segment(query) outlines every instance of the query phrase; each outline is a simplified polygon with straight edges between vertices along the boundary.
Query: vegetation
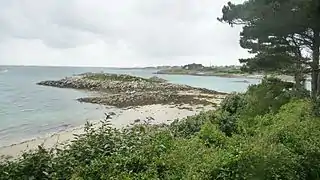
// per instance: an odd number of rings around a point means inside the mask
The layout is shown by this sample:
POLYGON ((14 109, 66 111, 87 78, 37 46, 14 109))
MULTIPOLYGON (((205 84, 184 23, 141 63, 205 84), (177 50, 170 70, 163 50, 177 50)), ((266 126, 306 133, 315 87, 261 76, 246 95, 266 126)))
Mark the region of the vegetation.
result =
POLYGON ((164 69, 157 72, 157 74, 178 74, 178 75, 182 74, 202 76, 232 76, 243 75, 247 73, 243 71, 239 68, 235 66, 228 66, 210 67, 206 67, 200 64, 198 64, 192 63, 194 64, 189 64, 178 68, 174 68, 164 69))
POLYGON ((131 128, 120 130, 111 128, 106 120, 99 129, 94 129, 90 124, 86 124, 86 133, 78 136, 72 143, 64 148, 47 150, 40 147, 37 151, 27 152, 21 157, 14 161, 4 160, 0 165, 0 179, 320 179, 320 171, 320 119, 312 114, 312 103, 306 98, 295 96, 292 90, 292 84, 282 82, 276 79, 265 79, 261 84, 252 86, 243 94, 233 94, 226 98, 217 111, 211 111, 179 121, 175 121, 170 125, 136 125, 131 128))
POLYGON ((312 81, 312 95, 314 99, 320 95, 319 65, 320 29, 320 0, 272 0, 268 1, 264 0, 250 0, 240 4, 236 5, 230 2, 222 10, 223 14, 222 18, 218 18, 221 22, 226 22, 232 25, 242 25, 243 29, 241 35, 240 45, 256 56, 253 58, 239 60, 244 64, 244 69, 252 71, 262 70, 267 71, 274 71, 294 75, 297 89, 302 89, 305 75, 311 73, 312 81))
MULTIPOLYGON (((320 16, 320 5, 318 0, 250 0, 238 5, 230 3, 223 8, 223 17, 218 20, 234 25, 243 24, 240 45, 255 54, 254 58, 242 60, 245 69, 252 71, 268 71, 292 74, 296 77, 296 83, 289 83, 273 78, 264 79, 259 85, 251 85, 245 94, 232 94, 224 100, 218 110, 206 112, 180 121, 176 120, 170 125, 156 125, 144 124, 121 130, 111 128, 106 120, 101 127, 96 129, 87 123, 85 134, 77 136, 76 140, 64 148, 47 150, 41 147, 36 151, 24 153, 22 157, 13 161, 3 160, 0 164, 0 179, 72 179, 76 180, 93 179, 222 179, 256 179, 313 180, 320 179, 320 125, 319 108, 320 100, 316 97, 320 95, 319 64, 320 28, 319 22, 320 16), (312 75, 312 93, 307 91, 301 86, 305 75, 310 71, 312 75)), ((178 69, 184 73, 188 71, 178 69)), ((95 75, 88 78, 97 78, 95 75)))
POLYGON ((105 80, 116 81, 130 82, 135 81, 152 82, 160 82, 159 80, 159 78, 152 77, 154 78, 148 78, 150 79, 140 77, 127 75, 123 74, 117 74, 99 73, 85 73, 79 75, 84 76, 84 78, 92 80, 107 81, 105 80))
POLYGON ((134 76, 127 75, 123 74, 117 74, 99 73, 84 73, 79 75, 84 76, 85 79, 95 80, 102 81, 107 81, 105 80, 114 81, 131 82, 138 81, 142 82, 161 83, 165 83, 168 81, 159 77, 155 76, 149 78, 145 78, 134 76))
POLYGON ((183 66, 182 68, 184 69, 195 70, 200 70, 206 68, 201 64, 191 63, 193 64, 188 64, 183 66))

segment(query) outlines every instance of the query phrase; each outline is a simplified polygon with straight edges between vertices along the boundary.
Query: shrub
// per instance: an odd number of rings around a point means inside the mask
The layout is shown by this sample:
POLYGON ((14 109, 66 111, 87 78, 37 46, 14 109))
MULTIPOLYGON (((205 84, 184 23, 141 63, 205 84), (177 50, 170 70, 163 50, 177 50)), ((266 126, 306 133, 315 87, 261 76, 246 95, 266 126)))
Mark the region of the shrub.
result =
POLYGON ((216 119, 219 126, 219 129, 223 132, 228 136, 232 136, 232 134, 237 132, 237 122, 239 117, 236 115, 231 115, 230 113, 222 111, 223 112, 219 112, 216 119))
POLYGON ((184 137, 188 138, 196 134, 197 133, 201 130, 201 126, 207 122, 212 122, 215 120, 216 116, 216 115, 215 111, 210 111, 203 113, 203 112, 198 115, 190 117, 180 120, 176 120, 170 125, 170 129, 175 136, 180 137, 184 137))
POLYGON ((225 98, 222 102, 218 112, 217 113, 217 117, 216 119, 219 125, 221 131, 225 133, 228 137, 235 133, 243 132, 247 134, 252 134, 253 132, 250 128, 260 121, 259 117, 269 113, 277 113, 281 106, 287 103, 294 97, 291 89, 293 85, 291 83, 283 82, 281 80, 274 78, 264 78, 261 84, 255 85, 250 86, 247 92, 243 94, 234 93, 225 98), (241 125, 239 128, 239 123, 241 125))
POLYGON ((248 116, 253 117, 259 115, 263 115, 272 112, 276 113, 280 108, 283 105, 289 102, 292 97, 292 90, 293 84, 291 83, 284 82, 279 79, 275 78, 264 78, 261 83, 257 85, 251 85, 245 95, 246 102, 246 106, 243 114, 245 114, 248 118, 248 116))
POLYGON ((223 132, 220 131, 219 128, 215 127, 217 126, 209 122, 206 122, 201 128, 201 130, 199 134, 199 138, 202 139, 207 146, 211 146, 222 147, 225 145, 226 137, 223 132))
POLYGON ((232 115, 239 113, 243 108, 246 104, 246 102, 244 94, 237 93, 233 93, 228 96, 222 101, 219 109, 224 112, 227 112, 232 115))
POLYGON ((290 91, 266 82, 260 86, 253 86, 246 94, 235 94, 226 99, 218 111, 211 111, 179 121, 175 121, 169 126, 159 126, 147 124, 137 125, 127 129, 119 130, 111 128, 107 121, 103 121, 98 129, 89 124, 86 125, 85 133, 79 136, 69 145, 61 149, 46 150, 41 147, 35 151, 26 153, 15 161, 6 161, 0 162, 0 179, 87 179, 241 179, 289 179, 307 180, 320 179, 320 118, 313 115, 313 105, 309 100, 291 98, 290 91), (273 98, 277 98, 272 102, 266 102, 273 98))

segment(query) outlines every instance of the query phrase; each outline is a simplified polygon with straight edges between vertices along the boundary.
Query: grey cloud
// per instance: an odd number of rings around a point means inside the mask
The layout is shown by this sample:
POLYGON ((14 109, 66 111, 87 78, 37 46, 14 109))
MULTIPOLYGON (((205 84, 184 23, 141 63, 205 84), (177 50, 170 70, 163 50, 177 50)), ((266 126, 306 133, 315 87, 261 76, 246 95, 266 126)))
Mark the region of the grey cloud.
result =
MULTIPOLYGON (((200 1, 194 0, 155 0, 151 1, 139 0, 121 0, 117 1, 111 0, 45 0, 14 0, 8 1, 0 0, 0 39, 0 43, 6 43, 5 39, 24 39, 24 41, 9 41, 22 43, 40 41, 43 45, 42 49, 46 49, 42 56, 49 52, 61 54, 72 61, 81 57, 86 57, 83 53, 89 53, 93 58, 100 59, 96 63, 104 65, 112 62, 102 62, 102 59, 123 59, 130 58, 142 64, 151 60, 155 63, 166 62, 170 59, 185 57, 189 57, 190 61, 204 57, 222 59, 222 52, 228 47, 235 55, 226 55, 231 63, 236 63, 238 58, 246 54, 238 45, 239 29, 231 28, 216 21, 216 17, 220 15, 221 7, 228 1, 224 0, 204 0, 200 1), (98 48, 92 49, 93 45, 98 48)), ((31 43, 38 48, 42 45, 38 43, 31 43)), ((1 52, 2 45, 0 49, 0 58, 2 57, 1 52)), ((13 59, 19 61, 18 57, 13 59)), ((71 62, 75 64, 79 62, 71 62)))

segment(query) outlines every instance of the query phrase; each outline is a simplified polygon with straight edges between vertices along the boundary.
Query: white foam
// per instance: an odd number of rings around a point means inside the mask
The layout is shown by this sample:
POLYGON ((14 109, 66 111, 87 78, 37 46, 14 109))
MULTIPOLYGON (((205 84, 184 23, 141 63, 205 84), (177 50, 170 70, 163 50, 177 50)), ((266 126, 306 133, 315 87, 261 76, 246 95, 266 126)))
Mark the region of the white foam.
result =
POLYGON ((5 73, 9 71, 6 69, 2 70, 0 70, 0 73, 5 73))

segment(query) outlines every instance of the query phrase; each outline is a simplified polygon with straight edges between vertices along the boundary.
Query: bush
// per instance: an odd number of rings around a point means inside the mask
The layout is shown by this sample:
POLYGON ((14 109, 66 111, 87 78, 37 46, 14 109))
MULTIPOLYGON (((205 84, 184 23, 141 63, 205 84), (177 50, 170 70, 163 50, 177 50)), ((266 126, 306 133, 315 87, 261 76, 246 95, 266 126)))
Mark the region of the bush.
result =
POLYGON ((249 87, 247 92, 246 93, 246 100, 247 104, 246 108, 244 112, 248 116, 255 117, 253 116, 268 114, 266 113, 272 112, 276 113, 280 108, 283 105, 289 102, 292 97, 292 90, 293 84, 291 83, 283 82, 279 79, 275 78, 264 78, 261 83, 257 85, 253 85, 249 87))
POLYGON ((237 132, 238 121, 239 117, 238 116, 229 114, 228 112, 220 112, 216 118, 219 126, 220 130, 226 134, 224 135, 231 136, 233 136, 231 135, 237 132))
POLYGON ((219 131, 219 129, 213 124, 209 122, 206 122, 201 128, 201 130, 199 134, 199 138, 203 140, 205 144, 205 145, 210 146, 222 147, 225 145, 226 137, 223 132, 219 131))
MULTIPOLYGON (((245 134, 237 133, 229 137, 221 130, 218 123, 214 120, 215 114, 211 112, 188 118, 181 122, 180 126, 172 125, 177 128, 162 126, 140 125, 122 131, 110 128, 105 121, 100 128, 96 129, 87 124, 86 133, 80 136, 69 146, 60 150, 48 151, 42 148, 34 152, 28 153, 16 161, 5 161, 0 164, 0 179, 319 179, 320 167, 320 119, 312 115, 312 106, 310 102, 305 100, 293 100, 279 109, 277 113, 271 112, 262 116, 256 116, 254 125, 247 125, 253 133, 250 137, 245 134)), ((248 122, 239 117, 239 122, 248 122)))
POLYGON ((203 112, 198 115, 186 118, 182 120, 176 120, 170 125, 170 129, 175 136, 179 137, 190 138, 201 130, 201 126, 205 124, 207 122, 212 122, 215 120, 216 116, 216 115, 215 111, 209 111, 205 113, 203 113, 203 112))
POLYGON ((79 136, 69 145, 61 149, 46 150, 41 147, 36 151, 26 153, 16 161, 5 161, 0 163, 0 179, 114 179, 258 179, 273 180, 271 179, 306 180, 320 179, 320 118, 313 115, 313 105, 309 100, 291 98, 290 91, 285 88, 265 81, 264 84, 251 87, 246 94, 234 94, 224 101, 218 111, 211 111, 179 121, 175 121, 169 126, 159 126, 147 124, 139 125, 123 130, 112 129, 107 122, 103 121, 101 127, 95 129, 91 124, 86 125, 85 134, 79 136), (273 102, 267 101, 275 98, 273 102))
POLYGON ((222 102, 220 107, 216 114, 216 119, 220 127, 220 130, 224 132, 227 136, 231 136, 235 133, 243 133, 251 136, 254 131, 250 128, 256 125, 256 123, 262 120, 266 114, 270 113, 274 114, 278 112, 281 106, 287 103, 292 99, 297 98, 296 93, 292 90, 293 84, 291 83, 283 82, 276 78, 264 78, 261 84, 253 85, 249 87, 247 92, 243 94, 235 93, 230 95, 222 102))
POLYGON ((320 136, 320 125, 319 118, 312 116, 312 106, 311 102, 299 100, 290 103, 284 106, 279 113, 275 117, 274 124, 270 125, 267 129, 261 132, 267 137, 269 141, 277 142, 283 145, 291 151, 299 156, 300 170, 299 168, 301 179, 320 179, 320 144, 319 140, 320 136))
POLYGON ((233 93, 228 96, 222 101, 220 106, 220 110, 224 112, 228 112, 229 114, 234 115, 240 112, 246 104, 245 94, 235 93, 233 93))

